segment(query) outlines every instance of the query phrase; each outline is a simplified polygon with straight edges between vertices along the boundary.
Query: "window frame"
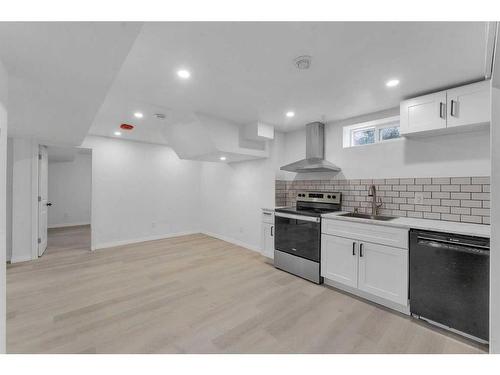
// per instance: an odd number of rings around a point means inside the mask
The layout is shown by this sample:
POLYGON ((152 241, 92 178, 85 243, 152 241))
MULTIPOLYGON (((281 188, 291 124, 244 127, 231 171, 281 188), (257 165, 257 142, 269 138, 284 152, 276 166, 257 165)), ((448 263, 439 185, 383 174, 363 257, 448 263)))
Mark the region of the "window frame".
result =
POLYGON ((360 123, 344 126, 343 131, 343 148, 358 147, 366 146, 400 140, 402 140, 401 133, 399 137, 384 140, 380 138, 380 132, 382 129, 395 127, 395 123, 397 123, 397 127, 400 127, 400 116, 393 116, 386 118, 360 123), (374 142, 365 144, 353 144, 353 136, 354 132, 367 129, 374 129, 375 133, 374 138, 374 142))

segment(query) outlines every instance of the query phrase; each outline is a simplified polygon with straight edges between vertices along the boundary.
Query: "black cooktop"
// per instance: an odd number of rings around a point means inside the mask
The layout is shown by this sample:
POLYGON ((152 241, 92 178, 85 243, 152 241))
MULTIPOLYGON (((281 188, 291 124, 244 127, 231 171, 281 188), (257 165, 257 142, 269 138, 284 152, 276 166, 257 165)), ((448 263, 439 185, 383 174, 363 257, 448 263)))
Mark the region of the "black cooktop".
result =
POLYGON ((338 207, 337 209, 329 208, 304 208, 292 206, 289 207, 285 207, 277 208, 276 207, 275 212, 291 213, 290 214, 309 216, 319 217, 323 214, 339 211, 338 207))

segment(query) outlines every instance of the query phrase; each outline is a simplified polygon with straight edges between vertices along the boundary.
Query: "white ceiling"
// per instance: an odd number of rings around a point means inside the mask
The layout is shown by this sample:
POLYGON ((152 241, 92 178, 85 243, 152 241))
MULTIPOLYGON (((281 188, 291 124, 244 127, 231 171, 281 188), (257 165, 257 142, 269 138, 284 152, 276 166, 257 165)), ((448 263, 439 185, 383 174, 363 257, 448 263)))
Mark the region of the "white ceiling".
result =
POLYGON ((160 122, 152 117, 155 112, 194 111, 226 119, 241 125, 258 120, 272 124, 282 131, 296 130, 308 122, 320 119, 327 121, 342 119, 398 106, 401 99, 449 86, 484 78, 486 43, 486 23, 475 22, 397 23, 375 22, 326 23, 296 22, 249 23, 200 22, 196 23, 149 23, 145 24, 113 84, 91 129, 91 133, 110 136, 122 121, 136 125, 136 129, 122 137, 157 143, 168 143, 161 128, 168 125, 168 120, 160 122), (296 57, 304 54, 313 56, 311 68, 306 71, 297 70, 291 61, 296 57), (192 74, 190 80, 182 81, 176 75, 176 69, 188 68, 192 74), (391 78, 400 78, 400 86, 390 89, 384 83, 391 78), (133 118, 132 113, 137 110, 144 112, 145 116, 141 121, 133 118), (292 119, 286 119, 284 112, 294 109, 296 116, 292 119))
POLYGON ((48 161, 52 163, 53 162, 70 162, 74 161, 77 154, 91 154, 91 150, 89 149, 73 147, 49 146, 48 148, 47 146, 48 161))
POLYGON ((486 45, 486 23, 474 22, 455 23, 313 22, 201 22, 181 23, 171 22, 149 23, 0 23, 0 56, 9 71, 9 135, 35 136, 52 144, 79 145, 91 127, 90 133, 111 136, 123 121, 136 125, 136 129, 122 137, 148 142, 166 143, 164 128, 178 111, 197 112, 228 120, 238 125, 261 121, 275 125, 281 131, 294 130, 313 120, 333 121, 397 106, 401 99, 449 86, 480 79, 484 76, 486 45), (291 61, 296 57, 305 54, 312 56, 312 67, 306 71, 298 71, 291 61), (180 67, 190 69, 192 77, 183 82, 175 74, 180 67), (389 78, 400 78, 401 85, 390 90, 384 86, 389 78), (159 121, 151 116, 158 111, 167 114, 167 120, 159 121), (140 120, 133 118, 132 113, 139 110, 146 115, 140 120), (286 119, 284 112, 294 109, 296 116, 292 119, 286 119))
POLYGON ((9 96, 8 100, 9 136, 33 136, 52 144, 80 145, 87 133, 113 81, 142 26, 140 23, 122 23, 62 22, 58 23, 42 22, 0 22, 0 58, 4 63, 9 74, 9 96))

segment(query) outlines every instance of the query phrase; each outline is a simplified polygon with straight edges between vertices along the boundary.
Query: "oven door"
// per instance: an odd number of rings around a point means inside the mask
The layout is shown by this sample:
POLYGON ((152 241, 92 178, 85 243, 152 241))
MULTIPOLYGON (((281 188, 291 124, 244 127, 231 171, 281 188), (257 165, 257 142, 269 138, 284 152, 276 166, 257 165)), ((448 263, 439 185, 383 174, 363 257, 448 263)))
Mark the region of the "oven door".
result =
POLYGON ((317 217, 313 217, 289 214, 279 212, 275 212, 275 249, 303 258, 317 262, 321 261, 320 259, 321 218, 317 217))

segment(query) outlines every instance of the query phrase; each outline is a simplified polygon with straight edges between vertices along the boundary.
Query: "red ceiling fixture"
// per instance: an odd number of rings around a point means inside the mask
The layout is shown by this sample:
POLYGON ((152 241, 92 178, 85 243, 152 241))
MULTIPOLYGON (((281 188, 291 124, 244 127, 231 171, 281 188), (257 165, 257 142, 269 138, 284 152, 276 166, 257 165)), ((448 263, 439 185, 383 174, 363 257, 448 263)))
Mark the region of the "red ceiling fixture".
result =
POLYGON ((124 130, 131 130, 135 127, 132 125, 123 123, 123 124, 120 125, 120 128, 124 130))

